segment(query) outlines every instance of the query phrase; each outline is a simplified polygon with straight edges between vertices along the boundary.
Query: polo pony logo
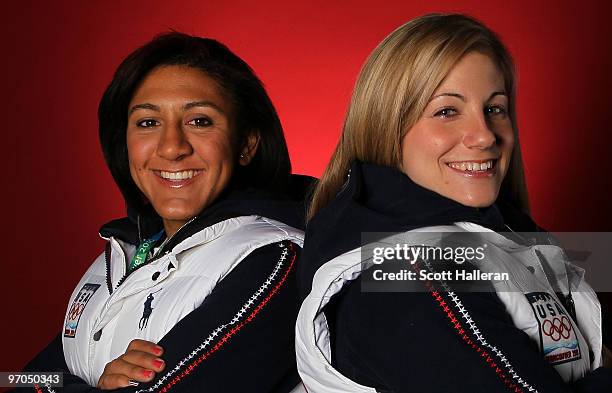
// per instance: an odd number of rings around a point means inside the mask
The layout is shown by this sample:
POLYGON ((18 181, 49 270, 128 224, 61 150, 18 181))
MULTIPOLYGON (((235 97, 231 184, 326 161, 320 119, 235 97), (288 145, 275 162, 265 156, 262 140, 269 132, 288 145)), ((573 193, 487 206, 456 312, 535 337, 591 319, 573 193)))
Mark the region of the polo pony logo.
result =
POLYGON ((144 305, 143 315, 142 316, 139 323, 139 330, 142 330, 147 327, 148 322, 149 318, 151 315, 153 310, 152 303, 154 299, 153 293, 154 294, 162 290, 160 289, 157 291, 153 292, 148 295, 144 305))

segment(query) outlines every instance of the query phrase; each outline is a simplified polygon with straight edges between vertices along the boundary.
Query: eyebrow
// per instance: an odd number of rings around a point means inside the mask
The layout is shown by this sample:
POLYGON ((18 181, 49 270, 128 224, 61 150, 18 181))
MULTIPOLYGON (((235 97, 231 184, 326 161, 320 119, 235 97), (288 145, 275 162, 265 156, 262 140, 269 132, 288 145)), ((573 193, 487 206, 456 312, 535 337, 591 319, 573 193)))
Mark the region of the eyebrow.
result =
MULTIPOLYGON (((442 93, 435 96, 431 98, 430 102, 435 99, 440 97, 447 96, 455 97, 460 99, 465 102, 467 101, 465 97, 459 93, 447 92, 446 93, 442 93)), ((507 93, 504 91, 496 91, 491 94, 487 100, 491 100, 494 96, 502 95, 507 97, 507 93)))
POLYGON ((223 114, 225 114, 225 113, 219 106, 214 103, 210 101, 194 101, 196 102, 191 102, 187 103, 183 106, 183 110, 187 110, 198 107, 210 107, 223 114))
MULTIPOLYGON (((212 102, 208 101, 192 101, 194 102, 189 102, 183 105, 182 109, 185 111, 198 107, 210 107, 214 109, 223 114, 225 114, 223 110, 219 106, 212 102)), ((141 109, 148 110, 152 110, 157 112, 161 111, 160 107, 156 105, 148 103, 143 103, 141 104, 137 104, 131 107, 129 111, 129 115, 130 115, 137 110, 141 109)))
POLYGON ((141 104, 137 104, 131 107, 129 111, 129 115, 130 115, 135 111, 139 109, 143 109, 156 111, 159 112, 160 110, 159 106, 148 103, 145 103, 141 104))

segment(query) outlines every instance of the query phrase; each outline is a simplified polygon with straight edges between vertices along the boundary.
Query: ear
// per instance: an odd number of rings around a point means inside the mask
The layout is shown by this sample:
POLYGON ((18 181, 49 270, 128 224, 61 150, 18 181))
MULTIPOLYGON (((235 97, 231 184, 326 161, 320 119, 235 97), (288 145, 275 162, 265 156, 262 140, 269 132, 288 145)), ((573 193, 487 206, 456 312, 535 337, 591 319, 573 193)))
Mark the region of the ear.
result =
POLYGON ((255 155, 257 151, 260 139, 260 134, 258 130, 252 130, 246 139, 244 144, 240 152, 239 159, 239 164, 243 166, 247 166, 251 161, 255 155))

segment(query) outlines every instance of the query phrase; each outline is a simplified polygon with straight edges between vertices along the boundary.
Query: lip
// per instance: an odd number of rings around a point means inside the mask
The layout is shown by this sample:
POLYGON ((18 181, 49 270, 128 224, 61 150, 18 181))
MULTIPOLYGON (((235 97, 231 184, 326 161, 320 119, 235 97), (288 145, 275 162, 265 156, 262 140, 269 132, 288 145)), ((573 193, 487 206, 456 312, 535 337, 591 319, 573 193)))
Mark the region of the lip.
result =
POLYGON ((444 163, 447 168, 460 175, 467 178, 472 178, 476 179, 493 177, 497 172, 497 166, 499 159, 495 158, 488 158, 490 159, 471 160, 451 161, 444 163), (493 161, 493 166, 485 171, 478 171, 462 170, 454 168, 449 165, 451 163, 461 163, 465 162, 482 163, 488 161, 493 161))
POLYGON ((177 170, 173 171, 163 170, 165 172, 174 172, 172 173, 187 171, 194 171, 194 174, 191 178, 182 180, 176 180, 166 179, 161 176, 161 170, 154 170, 152 171, 160 183, 168 187, 177 189, 178 188, 182 188, 187 186, 191 184, 203 173, 203 169, 193 169, 189 169, 177 170))

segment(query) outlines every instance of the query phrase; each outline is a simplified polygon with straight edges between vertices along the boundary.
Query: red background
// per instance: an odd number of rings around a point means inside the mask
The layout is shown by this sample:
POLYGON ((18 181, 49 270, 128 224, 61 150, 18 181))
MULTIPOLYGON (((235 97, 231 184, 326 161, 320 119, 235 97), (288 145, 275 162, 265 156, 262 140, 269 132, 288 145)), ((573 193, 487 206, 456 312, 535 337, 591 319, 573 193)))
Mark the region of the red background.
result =
POLYGON ((19 2, 19 9, 2 8, 2 36, 5 40, 2 70, 4 91, 1 147, 8 164, 2 201, 10 225, 2 229, 1 285, 2 318, 0 370, 18 370, 60 330, 68 297, 82 274, 104 245, 96 233, 100 225, 123 214, 123 202, 103 162, 97 138, 97 103, 115 68, 127 54, 157 34, 171 29, 219 39, 248 62, 264 81, 283 121, 295 172, 319 176, 337 140, 354 80, 367 55, 392 29, 414 17, 432 11, 461 11, 479 18, 500 34, 516 58, 519 77, 519 123, 534 218, 543 226, 553 230, 610 230, 609 191, 612 185, 610 149, 611 87, 610 7, 605 1, 569 3, 554 1, 437 1, 435 6, 398 1, 305 1, 300 4, 278 1, 263 2, 223 1, 107 1, 57 1, 19 2))

